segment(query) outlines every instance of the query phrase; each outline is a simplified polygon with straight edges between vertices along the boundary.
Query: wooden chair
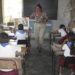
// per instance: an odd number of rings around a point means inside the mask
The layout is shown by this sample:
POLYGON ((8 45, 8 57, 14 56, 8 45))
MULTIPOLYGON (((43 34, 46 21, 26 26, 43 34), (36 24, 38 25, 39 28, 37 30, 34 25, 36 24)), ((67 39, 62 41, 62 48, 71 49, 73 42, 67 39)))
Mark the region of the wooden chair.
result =
POLYGON ((31 48, 27 46, 26 48, 25 44, 19 44, 17 45, 21 47, 21 53, 19 55, 23 57, 24 56, 28 54, 30 49, 31 48))
POLYGON ((28 48, 24 47, 21 47, 21 52, 22 56, 25 56, 27 53, 28 48))
POLYGON ((60 51, 54 52, 55 58, 56 59, 55 64, 55 73, 58 75, 62 75, 62 73, 64 65, 64 58, 63 53, 64 53, 61 49, 60 51))
POLYGON ((62 75, 62 72, 64 67, 65 59, 64 61, 64 56, 62 54, 59 59, 59 63, 58 61, 59 65, 59 73, 58 71, 59 75, 62 75))
POLYGON ((50 39, 51 41, 49 42, 53 42, 52 43, 58 40, 59 38, 60 40, 60 36, 61 37, 59 33, 55 33, 51 32, 50 35, 50 39))
POLYGON ((0 69, 13 69, 13 71, 10 71, 6 72, 1 70, 0 72, 1 74, 0 75, 2 74, 3 75, 22 75, 22 65, 21 67, 22 63, 21 65, 21 59, 19 58, 0 58, 0 69))

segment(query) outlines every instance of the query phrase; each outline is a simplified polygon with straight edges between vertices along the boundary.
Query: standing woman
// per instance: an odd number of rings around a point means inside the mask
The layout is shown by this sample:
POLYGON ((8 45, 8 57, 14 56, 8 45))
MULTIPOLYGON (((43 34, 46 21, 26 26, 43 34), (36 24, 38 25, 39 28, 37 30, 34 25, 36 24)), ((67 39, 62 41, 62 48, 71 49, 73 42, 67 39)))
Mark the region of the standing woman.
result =
POLYGON ((30 17, 30 18, 34 18, 35 20, 34 31, 35 29, 35 39, 37 43, 37 47, 39 50, 40 51, 41 51, 44 37, 44 35, 46 27, 47 19, 48 19, 46 14, 43 10, 41 5, 39 4, 37 4, 35 8, 35 10, 30 17))

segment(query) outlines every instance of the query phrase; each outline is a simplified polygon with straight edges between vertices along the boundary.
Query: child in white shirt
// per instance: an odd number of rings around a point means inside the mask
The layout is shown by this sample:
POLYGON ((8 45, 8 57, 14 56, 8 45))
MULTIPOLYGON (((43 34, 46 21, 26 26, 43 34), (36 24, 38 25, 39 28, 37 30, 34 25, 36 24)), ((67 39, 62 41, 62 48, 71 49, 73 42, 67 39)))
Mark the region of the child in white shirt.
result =
POLYGON ((59 41, 57 42, 60 44, 62 44, 67 37, 67 33, 65 25, 62 24, 59 26, 58 33, 60 33, 61 37, 59 41))
POLYGON ((24 44, 25 46, 25 43, 27 47, 28 45, 28 40, 27 42, 28 35, 26 31, 24 29, 23 24, 19 24, 18 26, 18 30, 16 32, 15 36, 17 39, 17 44, 24 44))
POLYGON ((62 46, 62 50, 64 50, 65 63, 66 66, 68 66, 68 64, 75 64, 75 55, 71 54, 71 50, 73 46, 74 48, 75 40, 75 34, 72 32, 71 31, 68 35, 68 39, 70 39, 62 46))
MULTIPOLYGON (((9 37, 7 33, 3 32, 1 32, 0 35, 0 57, 5 58, 15 58, 16 56, 16 52, 21 52, 21 48, 16 45, 15 46, 10 44, 9 43, 9 37)), ((7 72, 11 72, 10 73, 9 75, 13 75, 12 74, 16 75, 17 73, 18 72, 12 69, 0 69, 0 75, 6 75, 3 73, 7 72)))
POLYGON ((61 24, 59 27, 59 29, 55 32, 52 33, 56 34, 54 33, 59 33, 60 34, 60 38, 57 43, 53 43, 53 45, 51 46, 53 50, 54 51, 58 51, 62 49, 62 45, 67 38, 68 37, 67 34, 69 33, 67 33, 65 25, 61 24))

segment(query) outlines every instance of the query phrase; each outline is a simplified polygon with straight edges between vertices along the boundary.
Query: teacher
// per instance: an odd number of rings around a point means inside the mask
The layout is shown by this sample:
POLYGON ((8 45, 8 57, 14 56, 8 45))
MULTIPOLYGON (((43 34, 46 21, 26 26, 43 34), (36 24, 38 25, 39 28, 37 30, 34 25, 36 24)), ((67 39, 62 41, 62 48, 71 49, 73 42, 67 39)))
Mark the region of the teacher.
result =
POLYGON ((35 39, 37 43, 37 48, 40 53, 43 47, 43 41, 46 27, 46 24, 48 19, 46 14, 43 10, 42 6, 39 4, 37 4, 34 11, 30 17, 30 18, 34 18, 35 20, 34 30, 35 32, 35 39))

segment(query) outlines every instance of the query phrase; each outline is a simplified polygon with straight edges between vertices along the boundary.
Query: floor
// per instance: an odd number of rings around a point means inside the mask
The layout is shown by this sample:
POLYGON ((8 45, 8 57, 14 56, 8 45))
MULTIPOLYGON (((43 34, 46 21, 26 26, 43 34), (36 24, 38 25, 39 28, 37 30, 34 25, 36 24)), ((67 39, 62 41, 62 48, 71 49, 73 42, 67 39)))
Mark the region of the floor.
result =
MULTIPOLYGON (((50 48, 49 40, 45 40, 43 45, 43 49, 41 53, 39 53, 36 47, 37 47, 36 42, 35 44, 35 40, 31 40, 31 45, 30 54, 26 56, 25 57, 25 62, 23 64, 24 74, 22 75, 58 75, 58 74, 57 70, 55 73, 55 64, 56 66, 58 65, 54 62, 56 61, 54 54, 53 56, 53 53, 50 48)), ((70 71, 68 69, 64 69, 63 71, 63 75, 70 75, 70 71)))
POLYGON ((25 67, 24 65, 22 66, 26 68, 24 68, 24 75, 52 75, 52 67, 51 69, 52 65, 52 61, 50 60, 52 60, 50 48, 48 47, 50 47, 49 44, 49 40, 44 41, 43 48, 42 52, 40 54, 36 48, 37 47, 35 41, 36 40, 31 40, 31 47, 30 54, 29 55, 25 57, 25 67))

